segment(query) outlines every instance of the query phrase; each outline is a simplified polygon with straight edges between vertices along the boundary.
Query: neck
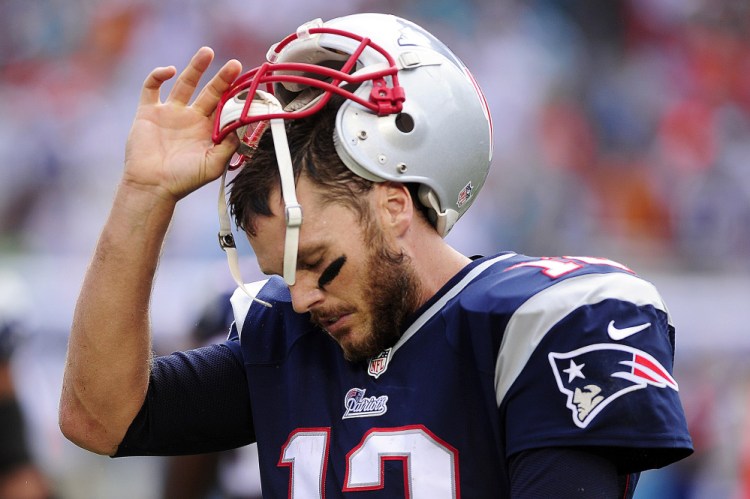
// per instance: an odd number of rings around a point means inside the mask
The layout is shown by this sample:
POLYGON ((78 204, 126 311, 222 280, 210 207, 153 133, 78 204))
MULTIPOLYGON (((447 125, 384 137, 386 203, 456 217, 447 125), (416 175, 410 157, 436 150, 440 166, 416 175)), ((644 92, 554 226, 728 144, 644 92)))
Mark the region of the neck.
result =
POLYGON ((413 246, 412 260, 415 272, 419 279, 422 293, 420 305, 424 303, 437 293, 444 285, 472 260, 446 243, 438 234, 434 232, 434 236, 429 236, 419 244, 413 246))

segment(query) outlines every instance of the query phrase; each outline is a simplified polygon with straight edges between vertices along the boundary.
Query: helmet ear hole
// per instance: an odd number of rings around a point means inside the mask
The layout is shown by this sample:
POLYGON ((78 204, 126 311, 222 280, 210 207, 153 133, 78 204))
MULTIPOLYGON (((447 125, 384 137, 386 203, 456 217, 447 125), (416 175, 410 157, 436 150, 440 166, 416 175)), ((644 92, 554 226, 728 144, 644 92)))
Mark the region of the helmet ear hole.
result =
POLYGON ((395 124, 398 130, 404 133, 409 133, 413 130, 415 125, 414 120, 410 114, 406 113, 399 113, 395 119, 395 124))

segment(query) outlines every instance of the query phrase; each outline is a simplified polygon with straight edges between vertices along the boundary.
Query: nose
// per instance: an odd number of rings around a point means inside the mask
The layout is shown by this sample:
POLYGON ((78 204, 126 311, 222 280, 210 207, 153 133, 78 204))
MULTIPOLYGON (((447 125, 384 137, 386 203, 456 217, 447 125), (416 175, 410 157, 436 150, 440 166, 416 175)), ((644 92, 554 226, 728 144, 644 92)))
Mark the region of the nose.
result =
POLYGON ((295 284, 289 286, 293 309, 297 313, 307 313, 315 306, 323 301, 324 295, 324 291, 311 282, 308 282, 308 279, 301 279, 299 273, 295 284))

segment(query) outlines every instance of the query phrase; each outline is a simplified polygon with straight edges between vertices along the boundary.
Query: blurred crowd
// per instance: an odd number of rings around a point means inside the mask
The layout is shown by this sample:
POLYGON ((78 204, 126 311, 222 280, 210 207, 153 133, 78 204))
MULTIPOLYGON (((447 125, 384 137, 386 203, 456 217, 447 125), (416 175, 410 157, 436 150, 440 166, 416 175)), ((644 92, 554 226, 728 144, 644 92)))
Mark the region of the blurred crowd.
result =
MULTIPOLYGON (((495 160, 482 195, 449 237, 456 247, 471 255, 508 249, 535 255, 587 254, 617 259, 642 272, 663 275, 681 310, 685 310, 688 336, 742 334, 746 327, 723 292, 750 298, 750 54, 750 2, 743 0, 352 0, 345 2, 308 0, 2 0, 0 12, 0 269, 11 269, 26 281, 32 303, 25 340, 18 348, 14 367, 21 401, 28 410, 29 445, 57 497, 161 497, 171 464, 158 460, 110 460, 87 455, 69 446, 56 429, 56 407, 67 329, 81 276, 107 211, 121 168, 124 145, 143 79, 153 67, 173 64, 182 69, 199 45, 213 46, 218 63, 236 57, 249 69, 262 63, 268 46, 308 20, 365 11, 391 12, 418 22, 441 38, 465 61, 486 93, 494 118, 495 160), (685 275, 700 276, 703 296, 685 287, 685 275), (711 313, 722 319, 710 332, 696 326, 711 313)), ((750 421, 745 415, 750 374, 742 361, 742 348, 729 358, 725 351, 687 349, 677 370, 698 450, 693 458, 660 474, 645 475, 640 497, 750 497, 750 437, 750 421)), ((170 231, 161 273, 184 276, 179 289, 157 289, 155 323, 158 349, 179 348, 196 340, 188 334, 198 319, 193 312, 232 285, 216 240, 216 190, 211 185, 182 202, 170 231)), ((246 280, 253 277, 252 263, 246 264, 246 280)))

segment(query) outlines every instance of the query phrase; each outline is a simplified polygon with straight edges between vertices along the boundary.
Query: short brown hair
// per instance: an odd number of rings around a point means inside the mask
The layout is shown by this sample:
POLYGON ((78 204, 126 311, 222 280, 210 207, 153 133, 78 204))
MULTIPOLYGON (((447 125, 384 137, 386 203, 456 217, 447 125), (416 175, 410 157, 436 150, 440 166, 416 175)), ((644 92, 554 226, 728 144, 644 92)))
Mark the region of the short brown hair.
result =
MULTIPOLYGON (((327 192, 323 202, 337 202, 352 209, 362 218, 367 217, 367 207, 364 195, 372 189, 373 182, 356 175, 343 164, 335 149, 334 136, 335 116, 342 101, 334 97, 322 110, 305 119, 286 121, 286 131, 293 167, 295 181, 302 175, 327 192)), ((230 184, 229 208, 238 228, 254 235, 257 216, 272 216, 269 201, 270 193, 281 185, 272 136, 268 129, 260 140, 257 149, 230 184)))

